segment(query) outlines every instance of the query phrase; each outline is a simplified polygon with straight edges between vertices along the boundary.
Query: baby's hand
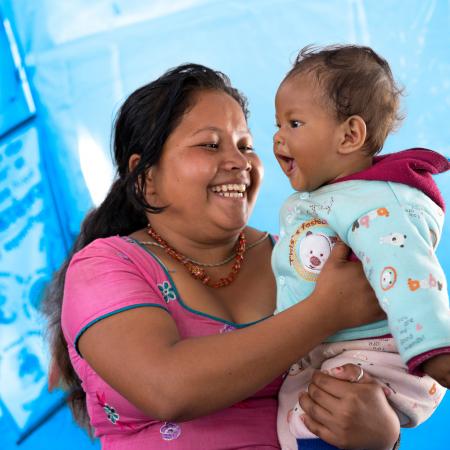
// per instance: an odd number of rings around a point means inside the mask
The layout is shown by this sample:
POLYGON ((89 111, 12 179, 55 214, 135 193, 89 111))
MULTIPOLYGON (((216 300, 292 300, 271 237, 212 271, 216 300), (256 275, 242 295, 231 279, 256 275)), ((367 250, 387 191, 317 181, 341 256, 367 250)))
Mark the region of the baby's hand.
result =
POLYGON ((448 389, 450 386, 450 354, 443 354, 432 357, 423 364, 422 368, 425 373, 434 379, 440 384, 448 389))

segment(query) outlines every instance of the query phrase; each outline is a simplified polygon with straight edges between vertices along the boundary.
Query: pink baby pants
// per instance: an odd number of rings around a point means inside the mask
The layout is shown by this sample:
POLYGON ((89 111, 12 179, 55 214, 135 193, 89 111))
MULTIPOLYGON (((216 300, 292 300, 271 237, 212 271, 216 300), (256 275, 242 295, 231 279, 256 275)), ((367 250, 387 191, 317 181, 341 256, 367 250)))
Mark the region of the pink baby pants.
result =
POLYGON ((301 417, 304 413, 298 402, 299 393, 306 391, 315 369, 326 371, 350 363, 359 365, 383 387, 390 403, 398 414, 402 427, 412 427, 416 426, 431 416, 443 397, 445 389, 428 376, 420 377, 409 374, 397 351, 393 338, 372 338, 367 339, 325 344, 318 346, 306 357, 292 365, 283 383, 279 393, 279 405, 277 421, 278 435, 282 450, 297 450, 297 439, 316 438, 302 423, 301 417))

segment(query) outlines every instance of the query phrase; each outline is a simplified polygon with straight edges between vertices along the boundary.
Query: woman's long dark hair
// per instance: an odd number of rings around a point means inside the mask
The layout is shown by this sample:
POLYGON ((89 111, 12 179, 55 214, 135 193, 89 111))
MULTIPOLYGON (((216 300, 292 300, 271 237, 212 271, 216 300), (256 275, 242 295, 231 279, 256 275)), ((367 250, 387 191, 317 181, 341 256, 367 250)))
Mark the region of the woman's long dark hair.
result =
POLYGON ((160 159, 165 141, 179 123, 183 115, 192 105, 194 93, 203 90, 212 90, 224 92, 234 98, 239 104, 247 118, 247 101, 241 93, 231 86, 229 78, 225 74, 197 64, 184 64, 170 70, 154 81, 138 89, 127 98, 117 114, 114 126, 113 144, 114 158, 117 169, 117 176, 102 204, 89 213, 82 224, 80 232, 68 257, 54 277, 48 289, 42 305, 43 310, 48 319, 48 330, 53 364, 59 371, 60 383, 69 393, 68 401, 77 422, 91 433, 92 429, 90 425, 86 407, 86 398, 79 379, 70 362, 67 345, 61 326, 61 315, 65 277, 68 266, 73 255, 96 239, 117 235, 127 235, 146 226, 147 222, 146 213, 160 213, 165 209, 150 205, 145 198, 145 187, 141 180, 145 179, 145 172, 160 159), (129 160, 133 154, 140 154, 140 161, 130 173, 129 160))

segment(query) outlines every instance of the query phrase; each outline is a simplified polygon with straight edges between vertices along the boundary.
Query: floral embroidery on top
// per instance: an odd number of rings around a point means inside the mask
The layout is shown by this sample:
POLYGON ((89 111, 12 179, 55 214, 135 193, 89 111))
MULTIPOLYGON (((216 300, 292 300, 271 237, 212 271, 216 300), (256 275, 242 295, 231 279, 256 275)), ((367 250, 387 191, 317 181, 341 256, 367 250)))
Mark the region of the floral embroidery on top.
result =
POLYGON ((112 424, 116 425, 120 417, 115 408, 106 403, 106 398, 104 392, 99 395, 98 391, 96 394, 99 403, 103 408, 106 414, 108 419, 112 424))
POLYGON ((220 333, 224 333, 232 331, 236 329, 235 327, 229 324, 225 324, 220 330, 220 333))
POLYGON ((157 284, 158 288, 162 294, 165 302, 168 303, 176 299, 176 295, 173 288, 172 287, 168 281, 165 281, 162 283, 157 284))
POLYGON ((160 429, 160 433, 163 440, 168 441, 176 439, 180 436, 181 432, 181 428, 178 424, 169 422, 165 422, 161 427, 160 429))
POLYGON ((111 406, 106 404, 103 408, 109 420, 114 424, 116 424, 120 417, 118 413, 116 412, 115 408, 111 406))
POLYGON ((100 393, 96 392, 97 399, 100 406, 102 406, 105 413, 108 419, 113 425, 117 425, 119 429, 126 431, 136 431, 139 429, 131 423, 123 423, 119 421, 120 416, 114 407, 106 403, 106 397, 104 392, 100 393))
POLYGON ((116 255, 125 260, 126 260, 130 261, 130 259, 125 253, 118 251, 117 250, 116 255))
POLYGON ((120 236, 121 238, 122 239, 127 242, 129 243, 136 244, 135 240, 134 240, 128 236, 120 236))

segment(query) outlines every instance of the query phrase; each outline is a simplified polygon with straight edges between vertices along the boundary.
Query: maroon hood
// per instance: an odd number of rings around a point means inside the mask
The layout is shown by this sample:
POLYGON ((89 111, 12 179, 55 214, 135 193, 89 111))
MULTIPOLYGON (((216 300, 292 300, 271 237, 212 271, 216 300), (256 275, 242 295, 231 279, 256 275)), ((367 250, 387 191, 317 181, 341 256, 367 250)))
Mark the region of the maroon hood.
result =
POLYGON ((368 180, 398 182, 418 189, 427 195, 445 211, 445 205, 442 196, 437 186, 432 177, 433 174, 437 174, 445 172, 450 169, 450 163, 445 157, 434 151, 422 148, 415 148, 393 153, 374 157, 373 165, 368 169, 334 180, 333 183, 352 180, 368 180))

